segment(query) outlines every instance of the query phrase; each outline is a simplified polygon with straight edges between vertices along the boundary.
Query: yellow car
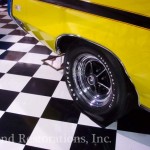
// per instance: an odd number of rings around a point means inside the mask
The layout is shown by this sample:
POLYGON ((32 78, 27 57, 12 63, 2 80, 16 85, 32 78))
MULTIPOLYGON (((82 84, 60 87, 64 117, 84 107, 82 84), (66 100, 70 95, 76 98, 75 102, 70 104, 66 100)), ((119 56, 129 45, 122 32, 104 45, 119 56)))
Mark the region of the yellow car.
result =
POLYGON ((150 30, 150 0, 127 0, 123 1, 117 0, 8 0, 8 8, 10 16, 25 30, 34 36, 52 50, 60 55, 65 54, 64 68, 67 86, 72 97, 76 103, 86 114, 102 123, 106 124, 119 118, 133 107, 136 103, 140 106, 147 110, 150 110, 150 30))

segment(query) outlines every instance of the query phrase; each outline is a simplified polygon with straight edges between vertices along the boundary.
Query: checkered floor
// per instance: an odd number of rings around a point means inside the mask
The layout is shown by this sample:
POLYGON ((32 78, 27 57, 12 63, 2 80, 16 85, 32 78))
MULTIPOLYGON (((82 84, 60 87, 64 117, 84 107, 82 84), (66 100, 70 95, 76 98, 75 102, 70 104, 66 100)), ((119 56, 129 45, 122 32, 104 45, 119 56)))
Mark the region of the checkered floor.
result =
POLYGON ((52 52, 31 36, 20 29, 10 18, 7 13, 6 6, 0 6, 0 150, 150 150, 150 114, 140 109, 136 110, 123 118, 104 129, 99 126, 75 108, 74 104, 67 90, 63 75, 63 71, 56 71, 48 66, 43 64, 41 60, 47 58, 52 52))

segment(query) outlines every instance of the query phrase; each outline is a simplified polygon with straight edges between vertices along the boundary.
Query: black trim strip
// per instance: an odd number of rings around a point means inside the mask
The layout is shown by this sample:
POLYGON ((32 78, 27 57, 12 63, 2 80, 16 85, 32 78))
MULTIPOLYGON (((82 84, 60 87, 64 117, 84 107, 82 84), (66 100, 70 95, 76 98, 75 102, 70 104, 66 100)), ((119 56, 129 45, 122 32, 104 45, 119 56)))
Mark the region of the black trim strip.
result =
POLYGON ((124 22, 138 26, 143 27, 149 29, 150 29, 150 17, 148 17, 136 14, 129 12, 108 7, 99 5, 97 4, 89 3, 84 1, 76 0, 39 0, 48 3, 49 3, 65 7, 78 10, 97 15, 113 19, 124 22))

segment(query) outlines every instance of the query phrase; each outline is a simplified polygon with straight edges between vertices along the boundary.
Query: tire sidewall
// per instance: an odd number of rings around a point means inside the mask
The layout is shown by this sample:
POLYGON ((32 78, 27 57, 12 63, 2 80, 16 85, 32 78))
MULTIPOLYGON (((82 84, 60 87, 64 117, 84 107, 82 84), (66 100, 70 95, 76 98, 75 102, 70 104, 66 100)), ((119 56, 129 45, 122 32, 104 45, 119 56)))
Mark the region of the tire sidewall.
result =
POLYGON ((82 46, 74 48, 72 50, 67 52, 66 54, 65 61, 65 73, 66 83, 70 93, 73 99, 80 108, 88 114, 101 115, 109 114, 115 110, 117 111, 123 107, 125 100, 124 100, 126 93, 123 91, 127 91, 126 90, 124 75, 123 75, 121 67, 116 58, 113 57, 108 51, 103 49, 104 48, 97 48, 82 46), (112 94, 109 98, 109 100, 107 104, 101 107, 96 107, 88 105, 84 100, 80 98, 78 92, 77 92, 73 77, 73 70, 72 72, 73 65, 77 57, 84 53, 88 53, 95 56, 96 57, 103 62, 104 65, 107 66, 107 70, 109 74, 111 82, 113 83, 112 86, 112 94))

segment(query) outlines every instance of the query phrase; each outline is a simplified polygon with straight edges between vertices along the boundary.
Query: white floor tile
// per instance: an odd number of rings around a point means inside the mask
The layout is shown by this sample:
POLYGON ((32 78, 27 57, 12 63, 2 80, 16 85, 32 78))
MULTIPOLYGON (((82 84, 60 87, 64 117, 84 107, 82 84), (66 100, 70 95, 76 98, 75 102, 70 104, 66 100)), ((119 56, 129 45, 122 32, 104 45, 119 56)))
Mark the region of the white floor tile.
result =
POLYGON ((26 34, 25 37, 34 37, 30 34, 26 34))
POLYGON ((63 70, 57 71, 51 67, 50 66, 42 65, 34 75, 34 77, 39 78, 48 79, 60 81, 63 75, 63 70))
POLYGON ((5 9, 7 8, 0 8, 0 12, 3 11, 7 10, 5 9))
POLYGON ((117 131, 116 146, 116 150, 150 150, 150 135, 148 135, 136 133, 121 131, 117 131))
POLYGON ((52 96, 52 97, 59 98, 63 99, 72 100, 72 97, 71 97, 66 85, 66 83, 64 81, 60 81, 52 96))
POLYGON ((117 130, 117 122, 115 122, 111 123, 108 127, 107 125, 106 129, 110 129, 117 130))
POLYGON ((56 150, 69 150, 71 145, 72 140, 75 132, 76 126, 76 124, 63 122, 51 120, 44 119, 40 119, 37 125, 31 135, 27 143, 27 145, 34 146, 47 149, 56 150))
POLYGON ((0 34, 8 34, 14 30, 15 29, 6 29, 2 28, 4 29, 0 28, 0 34))
POLYGON ((23 30, 19 25, 17 29, 19 30, 23 30))
POLYGON ((0 23, 0 27, 3 27, 5 24, 6 23, 0 23))
POLYGON ((0 49, 0 55, 6 51, 7 50, 4 50, 0 49))
POLYGON ((39 42, 35 45, 44 45, 40 42, 39 42))
POLYGON ((3 12, 2 10, 2 13, 0 9, 0 14, 3 15, 8 15, 8 12, 6 11, 3 12))
POLYGON ((11 42, 18 42, 21 38, 22 40, 23 36, 19 36, 11 35, 8 35, 4 36, 4 37, 0 39, 0 41, 11 42))
POLYGON ((10 19, 10 16, 6 15, 8 16, 6 16, 0 19, 10 19))
POLYGON ((30 63, 35 64, 39 64, 40 65, 44 63, 40 60, 46 59, 49 55, 40 54, 28 53, 22 57, 19 61, 19 62, 30 63))
POLYGON ((28 116, 41 117, 41 116, 47 105, 50 99, 50 97, 43 96, 37 95, 32 94, 20 93, 13 102, 7 110, 7 112, 10 112, 18 114, 26 115, 28 116))
POLYGON ((1 140, 0 141, 0 150, 23 150, 23 149, 25 145, 19 144, 12 142, 1 140))
POLYGON ((22 76, 18 75, 9 74, 5 74, 0 80, 0 89, 3 89, 13 91, 21 92, 21 91, 29 81, 31 78, 31 77, 22 76))
POLYGON ((100 128, 101 127, 94 122, 87 116, 82 113, 81 112, 79 119, 78 124, 83 125, 89 126, 96 127, 100 128))
MULTIPOLYGON (((32 44, 18 43, 16 43, 7 50, 15 51, 24 52, 28 52, 36 45, 32 44)), ((23 36, 22 35, 22 37, 23 37, 23 36)), ((20 37, 20 39, 21 39, 21 38, 20 37)))
POLYGON ((16 22, 12 20, 12 21, 7 24, 16 24, 16 22))
MULTIPOLYGON (((81 113, 79 119, 78 124, 89 126, 101 128, 100 125, 97 124, 93 121, 87 116, 85 114, 81 113)), ((106 129, 110 129, 117 130, 117 122, 115 122, 106 127, 106 129)))
POLYGON ((17 63, 15 61, 1 60, 0 61, 0 72, 2 73, 6 73, 17 63))
POLYGON ((5 112, 0 110, 0 119, 2 117, 5 112))

